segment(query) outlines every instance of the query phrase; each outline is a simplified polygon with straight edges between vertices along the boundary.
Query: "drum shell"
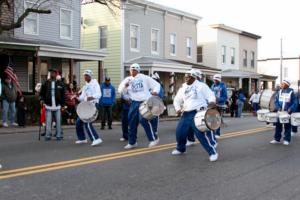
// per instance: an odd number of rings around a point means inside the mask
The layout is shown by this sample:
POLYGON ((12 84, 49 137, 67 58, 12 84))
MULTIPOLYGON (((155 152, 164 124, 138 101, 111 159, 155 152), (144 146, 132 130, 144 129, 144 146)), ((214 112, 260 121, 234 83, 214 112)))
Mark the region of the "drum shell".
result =
POLYGON ((195 116, 194 118, 194 122, 196 127, 199 131, 204 132, 208 130, 208 129, 205 122, 205 118, 206 110, 201 110, 203 111, 198 111, 195 116))
POLYGON ((270 111, 266 109, 260 109, 262 110, 258 110, 257 113, 257 117, 258 121, 264 122, 267 121, 266 118, 266 113, 267 115, 270 111))
POLYGON ((219 112, 215 109, 208 109, 206 110, 202 110, 197 112, 194 118, 194 121, 195 125, 199 131, 204 132, 208 130, 215 130, 219 128, 221 124, 221 116, 219 112))
POLYGON ((274 112, 270 112, 266 114, 265 117, 266 118, 266 122, 271 123, 277 123, 278 121, 278 113, 274 112))
POLYGON ((158 116, 163 113, 163 112, 166 108, 163 103, 163 102, 160 98, 156 96, 152 96, 147 100, 141 103, 139 107, 139 112, 144 119, 150 120, 157 116, 158 116))
POLYGON ((283 124, 289 123, 290 121, 290 115, 286 112, 279 112, 279 122, 283 124))
POLYGON ((139 111, 143 118, 148 119, 146 120, 150 120, 154 118, 155 117, 151 112, 147 105, 147 104, 146 100, 145 102, 141 103, 139 107, 139 111))
POLYGON ((300 113, 292 113, 291 116, 291 125, 294 126, 300 126, 300 113))
POLYGON ((76 110, 78 117, 85 123, 90 123, 96 120, 98 116, 98 110, 96 108, 95 104, 91 102, 82 102, 77 106, 76 110))
POLYGON ((263 109, 267 109, 271 111, 272 113, 275 109, 275 100, 276 92, 270 89, 267 89, 263 91, 260 97, 260 108, 263 109))

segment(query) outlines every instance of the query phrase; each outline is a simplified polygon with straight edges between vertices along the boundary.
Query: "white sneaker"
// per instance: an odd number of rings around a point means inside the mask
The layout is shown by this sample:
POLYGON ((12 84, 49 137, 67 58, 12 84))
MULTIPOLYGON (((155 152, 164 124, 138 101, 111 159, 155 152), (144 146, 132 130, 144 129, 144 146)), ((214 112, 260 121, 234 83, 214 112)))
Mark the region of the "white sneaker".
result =
POLYGON ((18 126, 18 124, 14 122, 10 125, 14 126, 18 126))
POLYGON ((212 162, 214 162, 218 160, 218 153, 217 153, 215 154, 214 154, 210 156, 209 155, 209 160, 212 162))
POLYGON ((8 124, 6 122, 2 124, 2 126, 7 128, 8 126, 8 124))
POLYGON ((91 145, 91 146, 95 146, 99 145, 103 142, 99 137, 98 139, 94 140, 91 145))
POLYGON ((174 155, 180 155, 184 153, 185 152, 181 152, 176 149, 172 151, 171 154, 174 155))
POLYGON ((148 146, 150 148, 155 146, 158 145, 159 141, 159 138, 158 138, 155 140, 150 142, 148 146))
POLYGON ((186 146, 191 146, 195 145, 196 142, 191 141, 187 140, 186 146))
POLYGON ((298 132, 291 132, 291 137, 295 136, 297 133, 298 132))
POLYGON ((283 145, 288 146, 290 143, 289 142, 284 140, 283 143, 283 145))
POLYGON ((220 136, 219 135, 215 135, 216 140, 217 139, 220 139, 220 136))
POLYGON ((271 143, 269 144, 279 144, 280 142, 281 141, 273 140, 269 142, 271 143))
POLYGON ((74 143, 77 144, 84 144, 88 143, 87 139, 83 140, 78 140, 74 143))
POLYGON ((137 143, 136 143, 132 145, 128 143, 124 148, 125 149, 129 150, 127 149, 133 149, 137 147, 138 146, 137 143))
POLYGON ((123 138, 120 138, 121 143, 122 142, 127 140, 126 139, 122 137, 123 138))

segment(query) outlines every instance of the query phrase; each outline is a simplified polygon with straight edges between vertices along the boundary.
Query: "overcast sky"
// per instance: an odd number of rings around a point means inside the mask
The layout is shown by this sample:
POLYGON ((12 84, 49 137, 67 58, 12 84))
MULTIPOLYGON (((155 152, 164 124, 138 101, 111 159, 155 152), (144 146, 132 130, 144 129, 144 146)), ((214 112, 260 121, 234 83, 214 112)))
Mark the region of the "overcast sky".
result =
POLYGON ((150 0, 150 1, 185 11, 201 16, 204 19, 199 23, 206 24, 211 24, 222 23, 226 25, 262 36, 258 44, 258 57, 261 58, 280 57, 280 38, 283 37, 283 57, 295 57, 300 55, 300 0, 221 0, 150 0))

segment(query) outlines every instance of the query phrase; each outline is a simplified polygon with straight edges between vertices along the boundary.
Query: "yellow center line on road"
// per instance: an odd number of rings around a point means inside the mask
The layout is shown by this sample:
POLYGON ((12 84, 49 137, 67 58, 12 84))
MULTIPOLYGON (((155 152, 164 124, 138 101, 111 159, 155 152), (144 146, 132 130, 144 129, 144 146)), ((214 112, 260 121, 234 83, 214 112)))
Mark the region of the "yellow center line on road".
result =
MULTIPOLYGON (((127 151, 108 154, 72 160, 53 163, 48 164, 22 168, 0 172, 0 180, 21 176, 51 171, 55 170, 68 168, 80 166, 107 161, 112 160, 144 154, 175 148, 176 143, 171 143, 167 144, 161 145, 151 148, 143 148, 127 151)), ((246 135, 272 130, 272 128, 267 128, 263 127, 263 128, 250 129, 250 130, 234 132, 225 134, 219 139, 231 138, 246 135)))

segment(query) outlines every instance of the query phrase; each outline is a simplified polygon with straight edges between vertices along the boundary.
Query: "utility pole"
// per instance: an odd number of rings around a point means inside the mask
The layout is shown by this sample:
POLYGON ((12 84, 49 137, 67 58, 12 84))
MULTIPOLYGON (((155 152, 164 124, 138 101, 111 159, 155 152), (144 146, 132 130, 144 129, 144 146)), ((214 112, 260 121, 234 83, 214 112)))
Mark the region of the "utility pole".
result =
POLYGON ((282 70, 283 72, 282 59, 283 59, 282 56, 283 58, 282 53, 282 37, 280 40, 280 82, 281 84, 283 79, 283 75, 282 70))

